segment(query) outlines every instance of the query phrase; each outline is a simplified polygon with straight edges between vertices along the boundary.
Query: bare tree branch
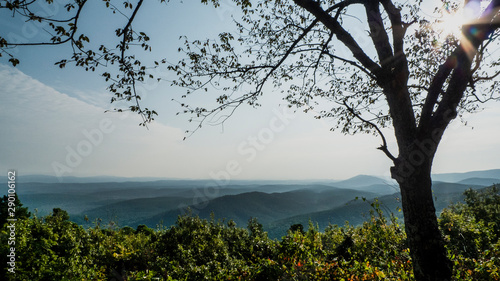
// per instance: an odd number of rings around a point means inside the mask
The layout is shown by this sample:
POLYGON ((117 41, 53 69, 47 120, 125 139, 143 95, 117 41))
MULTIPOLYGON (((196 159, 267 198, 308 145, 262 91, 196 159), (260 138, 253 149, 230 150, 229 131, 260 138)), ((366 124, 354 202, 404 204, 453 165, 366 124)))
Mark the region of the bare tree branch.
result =
POLYGON ((384 135, 377 125, 363 118, 357 113, 355 111, 352 107, 348 105, 346 101, 343 101, 344 106, 347 108, 350 113, 363 122, 369 125, 375 129, 378 133, 380 136, 382 140, 382 144, 381 146, 376 149, 378 149, 385 153, 387 157, 393 161, 396 165, 397 159, 397 158, 392 155, 388 149, 387 143, 386 139, 384 135))
MULTIPOLYGON (((363 50, 355 40, 340 24, 337 20, 328 14, 328 12, 321 8, 320 3, 312 0, 294 0, 295 3, 308 11, 315 16, 316 20, 320 21, 336 35, 337 39, 343 43, 351 52, 356 59, 367 69, 371 72, 377 77, 381 77, 381 72, 382 70, 379 65, 374 62, 363 50)), ((347 1, 344 5, 355 3, 360 3, 357 1, 347 1)))
POLYGON ((477 53, 479 46, 499 27, 497 23, 492 22, 500 8, 500 0, 492 0, 486 10, 480 17, 479 24, 464 27, 464 33, 462 41, 450 58, 454 63, 450 79, 449 85, 445 92, 439 105, 432 117, 432 127, 440 132, 436 137, 441 137, 450 121, 456 117, 458 104, 464 95, 465 90, 467 86, 471 81, 471 67, 473 58, 477 53))
MULTIPOLYGON (((48 18, 42 17, 38 17, 35 19, 41 21, 54 22, 63 23, 72 21, 73 28, 70 27, 71 33, 67 34, 62 34, 67 36, 67 38, 63 40, 50 42, 45 42, 23 43, 10 43, 7 41, 1 42, 0 46, 14 46, 12 47, 21 46, 32 46, 55 45, 60 45, 71 41, 75 43, 75 36, 77 31, 78 21, 80 17, 81 12, 86 4, 87 0, 84 0, 79 3, 78 8, 75 15, 69 19, 63 20, 56 20, 48 18)), ((33 1, 24 5, 28 5, 36 1, 36 0, 33 1)), ((24 15, 28 17, 30 16, 24 15)))
POLYGON ((387 33, 384 26, 383 21, 380 10, 380 5, 379 1, 375 1, 367 1, 364 6, 366 11, 368 24, 370 29, 370 37, 371 37, 379 58, 380 63, 382 68, 386 68, 391 63, 393 58, 393 54, 392 50, 387 33))
POLYGON ((125 55, 124 54, 127 47, 126 43, 130 42, 129 37, 129 33, 131 25, 133 21, 143 2, 143 0, 139 0, 131 16, 126 25, 122 31, 118 36, 123 36, 121 48, 121 59, 123 63, 125 55))

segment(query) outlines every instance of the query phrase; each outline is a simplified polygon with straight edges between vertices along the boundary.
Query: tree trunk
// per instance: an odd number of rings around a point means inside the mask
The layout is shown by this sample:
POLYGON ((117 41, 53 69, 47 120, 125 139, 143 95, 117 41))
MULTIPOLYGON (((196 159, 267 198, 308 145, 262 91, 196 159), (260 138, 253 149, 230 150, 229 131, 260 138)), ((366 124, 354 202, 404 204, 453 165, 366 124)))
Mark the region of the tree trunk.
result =
POLYGON ((401 190, 406 234, 412 260, 415 278, 418 281, 440 281, 451 280, 452 272, 452 262, 448 259, 446 250, 444 246, 444 240, 438 226, 432 194, 431 168, 432 162, 432 157, 413 151, 407 159, 411 160, 399 162, 393 169, 393 176, 398 182, 401 190), (394 173, 395 169, 398 173, 394 173))

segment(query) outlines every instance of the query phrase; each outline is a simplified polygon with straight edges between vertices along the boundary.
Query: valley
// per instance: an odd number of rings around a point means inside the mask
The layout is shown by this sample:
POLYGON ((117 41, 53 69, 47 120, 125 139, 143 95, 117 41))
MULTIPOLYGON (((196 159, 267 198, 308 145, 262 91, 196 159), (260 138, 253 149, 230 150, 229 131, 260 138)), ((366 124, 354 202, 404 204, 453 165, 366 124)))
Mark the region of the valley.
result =
MULTIPOLYGON (((105 225, 111 222, 121 227, 127 226, 136 227, 142 224, 152 228, 159 226, 168 227, 176 222, 178 216, 187 212, 202 218, 213 218, 221 220, 233 220, 239 227, 245 227, 250 218, 257 218, 271 238, 281 238, 292 224, 303 224, 306 228, 310 221, 322 230, 330 224, 344 225, 347 221, 352 225, 362 224, 369 216, 370 204, 377 197, 385 214, 392 213, 402 220, 399 189, 395 181, 372 176, 360 175, 349 179, 340 181, 317 180, 305 181, 255 181, 235 180, 224 186, 210 180, 184 180, 148 178, 139 178, 135 179, 111 177, 81 178, 65 178, 59 179, 46 176, 27 176, 19 181, 17 192, 22 203, 38 216, 48 215, 54 208, 60 208, 69 212, 71 220, 85 226, 91 226, 98 221, 105 225)), ((452 174, 434 174, 433 190, 436 209, 438 213, 451 203, 463 200, 463 192, 469 188, 480 189, 500 182, 500 169, 494 170, 452 174)))

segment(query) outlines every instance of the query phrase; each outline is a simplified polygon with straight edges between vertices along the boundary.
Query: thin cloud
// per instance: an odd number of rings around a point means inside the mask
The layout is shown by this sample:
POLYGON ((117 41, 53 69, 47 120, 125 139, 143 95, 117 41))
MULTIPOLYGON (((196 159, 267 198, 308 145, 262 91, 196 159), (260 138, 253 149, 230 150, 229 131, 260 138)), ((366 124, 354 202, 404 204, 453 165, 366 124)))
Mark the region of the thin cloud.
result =
MULTIPOLYGON (((0 126, 6 132, 0 135, 0 144, 2 148, 0 166, 5 170, 14 168, 25 173, 34 173, 55 174, 54 164, 62 170, 62 175, 90 175, 111 173, 125 175, 146 173, 156 166, 162 166, 168 159, 159 159, 153 155, 174 155, 186 148, 182 142, 183 134, 181 130, 158 124, 152 124, 150 131, 138 126, 140 119, 134 114, 105 113, 105 109, 82 101, 55 90, 9 66, 0 65, 0 126)), ((164 176, 169 176, 168 170, 164 176)))

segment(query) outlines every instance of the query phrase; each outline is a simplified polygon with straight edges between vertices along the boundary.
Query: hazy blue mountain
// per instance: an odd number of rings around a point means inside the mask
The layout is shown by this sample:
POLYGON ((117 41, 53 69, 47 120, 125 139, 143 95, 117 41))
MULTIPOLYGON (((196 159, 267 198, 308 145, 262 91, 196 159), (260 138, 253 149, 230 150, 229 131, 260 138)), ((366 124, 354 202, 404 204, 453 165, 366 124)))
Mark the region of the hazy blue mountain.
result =
POLYGON ((366 175, 359 175, 354 177, 353 177, 346 180, 335 182, 335 186, 341 187, 344 188, 357 188, 375 185, 391 185, 396 183, 394 180, 388 181, 378 177, 366 175))
POLYGON ((435 181, 450 182, 458 182, 471 178, 489 178, 500 179, 500 169, 491 169, 493 170, 479 171, 474 171, 462 173, 452 173, 434 174, 431 178, 435 181))
MULTIPOLYGON (((341 181, 324 180, 284 181, 269 181, 235 180, 223 185, 213 180, 185 180, 173 179, 102 177, 82 178, 65 177, 66 182, 59 182, 56 177, 44 176, 20 176, 16 189, 23 204, 33 211, 37 208, 39 216, 47 215, 54 208, 66 209, 73 221, 86 225, 99 218, 105 223, 113 220, 120 226, 145 224, 154 228, 161 220, 166 227, 174 224, 178 216, 186 211, 189 206, 193 214, 205 218, 210 218, 212 212, 217 219, 231 219, 241 226, 245 226, 249 218, 254 217, 264 224, 272 237, 279 237, 285 234, 291 224, 300 223, 307 227, 309 220, 317 223, 322 229, 329 224, 343 224, 346 220, 353 224, 359 224, 366 220, 371 208, 369 204, 361 200, 354 201, 355 197, 371 199, 378 197, 386 214, 392 212, 401 217, 403 215, 396 211, 399 206, 399 188, 395 181, 373 176, 361 175, 341 181), (91 222, 84 221, 85 215, 91 222)), ((433 191, 437 213, 451 203, 460 202, 463 198, 463 192, 469 188, 480 189, 500 181, 500 169, 495 170, 433 175, 433 191)))
MULTIPOLYGON (((279 238, 284 235, 291 225, 296 224, 302 224, 306 229, 310 221, 323 230, 330 224, 343 226, 347 221, 351 225, 358 225, 370 218, 370 210, 374 210, 370 203, 374 200, 372 198, 365 201, 359 199, 349 201, 339 206, 335 206, 330 209, 322 211, 301 214, 296 216, 292 216, 284 219, 276 220, 265 225, 266 228, 271 238, 279 238)), ((478 189, 484 188, 484 186, 470 186, 457 184, 437 182, 433 186, 435 207, 438 214, 452 203, 462 202, 464 198, 463 192, 469 188, 478 189)), ((403 223, 403 213, 399 211, 401 208, 400 192, 395 194, 378 197, 381 208, 385 215, 393 214, 397 217, 400 223, 403 223)))
POLYGON ((18 182, 23 183, 33 182, 44 183, 95 183, 118 182, 127 182, 134 181, 139 182, 152 181, 163 180, 166 178, 154 177, 125 177, 105 176, 83 177, 77 177, 67 176, 59 177, 47 175, 17 175, 18 182))
POLYGON ((330 183, 333 186, 346 189, 351 189, 356 190, 376 193, 380 195, 389 195, 399 191, 399 188, 397 184, 394 180, 386 180, 378 177, 365 175, 359 175, 349 179, 341 181, 330 183))
MULTIPOLYGON (((310 221, 321 230, 323 230, 330 225, 337 225, 341 226, 348 222, 351 225, 358 225, 370 218, 370 210, 372 210, 370 203, 373 202, 373 198, 363 202, 360 197, 358 200, 352 200, 345 203, 327 210, 317 212, 307 213, 289 217, 284 219, 274 221, 265 225, 265 229, 267 230, 270 237, 275 238, 279 238, 284 235, 291 225, 296 224, 302 224, 306 229, 310 221)), ((399 194, 394 194, 381 197, 378 199, 385 214, 394 213, 402 217, 402 214, 397 211, 400 206, 399 198, 399 194)))
MULTIPOLYGON (((159 177, 124 177, 106 176, 84 177, 72 177, 66 176, 62 177, 58 177, 50 175, 26 175, 18 174, 17 181, 20 183, 34 182, 43 183, 83 183, 132 182, 142 182, 163 181, 169 183, 186 184, 205 184, 218 185, 216 181, 208 179, 207 180, 171 179, 159 177)), ((276 184, 281 185, 300 184, 298 185, 309 184, 333 184, 344 187, 355 187, 366 186, 376 184, 386 183, 388 181, 378 177, 365 175, 361 175, 345 180, 256 180, 231 180, 230 185, 247 185, 251 184, 260 185, 271 185, 276 184)), ((452 182, 458 182, 470 178, 487 178, 500 179, 500 169, 493 169, 482 171, 474 171, 462 173, 449 173, 433 174, 433 180, 437 181, 452 182)))
MULTIPOLYGON (((22 183, 61 183, 65 184, 72 183, 114 183, 137 182, 159 182, 159 184, 196 185, 200 186, 207 185, 215 186, 213 185, 225 186, 225 184, 211 179, 180 179, 156 177, 127 177, 105 176, 81 177, 66 176, 60 177, 49 175, 26 175, 18 174, 17 182, 22 183)), ((227 185, 290 185, 315 184, 329 182, 337 182, 330 180, 231 180, 227 185)))
POLYGON ((39 193, 35 194, 22 194, 18 195, 23 205, 33 211, 37 209, 39 216, 44 216, 51 212, 55 208, 60 208, 72 213, 78 213, 86 209, 98 206, 109 204, 118 201, 107 198, 103 198, 96 194, 86 194, 64 193, 39 193))
MULTIPOLYGON (((235 195, 230 195, 224 196, 205 202, 204 204, 190 206, 193 213, 203 218, 209 218, 212 212, 218 218, 224 218, 231 219, 240 225, 245 225, 250 218, 256 218, 262 223, 267 223, 279 219, 304 213, 326 210, 335 206, 340 206, 353 199, 357 196, 363 196, 369 198, 377 197, 377 194, 368 192, 361 192, 356 190, 342 189, 331 187, 324 190, 325 186, 318 186, 319 189, 311 188, 281 193, 274 193, 252 192, 235 195)), ((185 209, 175 209, 154 216, 147 220, 147 224, 153 225, 161 221, 166 225, 173 224, 178 216, 186 211, 185 209)))
POLYGON ((435 194, 445 194, 458 193, 456 192, 462 193, 469 188, 476 189, 482 188, 486 186, 491 186, 491 184, 485 185, 472 185, 456 183, 442 182, 435 182, 437 181, 433 182, 432 189, 435 194))
POLYGON ((500 178, 480 178, 474 177, 476 178, 470 178, 459 181, 458 183, 462 184, 471 185, 478 185, 489 186, 495 184, 500 184, 500 178))
POLYGON ((362 191, 371 192, 381 195, 389 195, 400 191, 399 187, 397 184, 391 185, 393 184, 374 184, 372 185, 356 187, 351 187, 351 189, 362 191))
POLYGON ((90 222, 100 219, 106 223, 112 221, 117 222, 120 226, 131 225, 137 226, 137 225, 142 224, 142 221, 154 215, 192 203, 193 199, 185 197, 158 197, 154 198, 142 198, 120 201, 113 203, 100 206, 95 208, 91 208, 76 212, 70 212, 74 218, 79 223, 84 223, 83 219, 86 215, 90 222))

